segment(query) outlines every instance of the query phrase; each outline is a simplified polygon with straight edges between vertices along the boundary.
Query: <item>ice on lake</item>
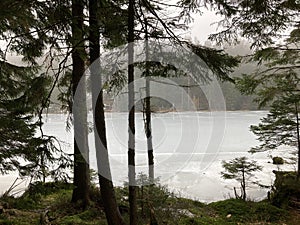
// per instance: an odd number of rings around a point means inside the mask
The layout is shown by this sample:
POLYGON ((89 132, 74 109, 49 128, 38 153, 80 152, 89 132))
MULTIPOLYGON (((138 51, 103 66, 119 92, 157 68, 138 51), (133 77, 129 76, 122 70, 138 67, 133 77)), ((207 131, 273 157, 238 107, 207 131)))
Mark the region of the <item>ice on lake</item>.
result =
MULTIPOLYGON (((231 180, 222 180, 221 175, 222 168, 221 164, 222 160, 229 160, 241 156, 246 156, 257 161, 260 165, 264 166, 263 172, 259 173, 259 177, 263 184, 271 185, 274 179, 273 170, 278 168, 269 163, 270 159, 267 153, 261 153, 252 155, 247 152, 250 148, 258 144, 256 138, 249 130, 249 125, 258 124, 260 118, 267 113, 263 111, 208 112, 184 112, 154 113, 152 117, 152 124, 155 165, 155 176, 159 178, 161 183, 168 185, 169 189, 183 196, 207 202, 233 197, 233 186, 238 187, 238 183, 231 180)), ((127 144, 128 140, 127 125, 128 113, 106 113, 108 148, 114 185, 123 185, 127 180, 127 144)), ((54 135, 63 141, 62 145, 65 151, 72 152, 73 142, 73 132, 66 132, 66 116, 59 114, 49 114, 45 120, 44 129, 46 134, 54 135)), ((147 174, 147 148, 142 113, 136 113, 136 172, 147 174)), ((252 186, 249 190, 250 199, 258 200, 266 197, 267 190, 252 186)), ((94 136, 92 132, 89 136, 90 156, 90 168, 96 169, 96 163, 94 141, 94 136)), ((5 191, 14 179, 16 174, 1 177, 0 191, 5 191)))

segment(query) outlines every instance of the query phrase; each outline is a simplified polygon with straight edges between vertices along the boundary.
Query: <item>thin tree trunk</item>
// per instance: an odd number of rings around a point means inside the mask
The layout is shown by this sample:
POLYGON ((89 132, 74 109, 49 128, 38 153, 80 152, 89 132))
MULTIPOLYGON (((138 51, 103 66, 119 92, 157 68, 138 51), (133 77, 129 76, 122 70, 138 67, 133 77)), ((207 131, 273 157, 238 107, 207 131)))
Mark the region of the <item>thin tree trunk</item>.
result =
MULTIPOLYGON (((149 57, 149 41, 148 26, 148 22, 146 18, 144 19, 145 27, 145 72, 146 84, 145 86, 146 92, 144 108, 144 112, 146 117, 145 120, 145 132, 147 140, 148 163, 148 173, 150 185, 148 196, 152 196, 152 188, 151 188, 154 183, 154 165, 153 144, 152 138, 151 117, 151 93, 150 78, 149 57)), ((150 224, 155 224, 156 220, 155 217, 154 212, 151 208, 150 213, 150 224)))
POLYGON ((42 178, 42 182, 45 183, 46 181, 46 175, 47 177, 46 172, 45 157, 45 155, 44 148, 40 148, 41 154, 41 162, 42 178))
POLYGON ((300 175, 300 141, 299 126, 299 121, 298 108, 297 103, 295 103, 296 115, 296 121, 297 135, 298 151, 298 167, 297 176, 299 179, 300 175))
POLYGON ((84 63, 84 58, 85 54, 83 42, 83 2, 80 0, 72 0, 72 48, 73 46, 72 58, 73 64, 72 73, 73 97, 76 91, 79 91, 79 93, 83 93, 80 97, 80 101, 78 101, 78 107, 75 107, 73 112, 74 124, 74 133, 75 137, 79 137, 83 138, 80 140, 83 144, 82 149, 79 149, 76 139, 74 137, 74 184, 74 188, 72 196, 72 202, 76 202, 81 201, 84 208, 88 205, 89 199, 88 195, 89 191, 89 166, 87 161, 89 153, 88 148, 88 144, 87 117, 86 98, 84 84, 81 89, 82 90, 78 90, 78 85, 83 75, 85 70, 84 63))
POLYGON ((129 194, 130 216, 130 225, 137 225, 137 201, 136 197, 135 164, 135 112, 134 101, 135 97, 134 84, 134 67, 133 63, 134 55, 134 22, 135 12, 134 10, 135 0, 129 0, 128 11, 128 109, 129 111, 128 124, 129 122, 128 131, 129 138, 128 143, 128 164, 129 186, 129 194))
POLYGON ((149 179, 152 184, 154 181, 154 166, 153 145, 152 137, 151 118, 151 98, 150 93, 151 95, 150 86, 150 80, 149 75, 150 77, 149 64, 149 53, 148 32, 148 28, 147 19, 145 19, 145 38, 146 44, 145 42, 146 62, 146 69, 145 73, 146 81, 146 88, 145 109, 145 113, 146 117, 145 126, 145 131, 147 139, 148 160, 149 179))
POLYGON ((92 100, 93 104, 94 128, 96 152, 97 161, 99 177, 100 190, 106 216, 107 221, 109 225, 120 225, 125 224, 120 214, 115 196, 113 185, 111 178, 111 174, 108 154, 107 145, 106 132, 105 119, 103 99, 103 91, 98 89, 102 88, 102 83, 100 71, 100 43, 99 45, 100 38, 99 27, 97 13, 100 6, 98 4, 99 0, 89 0, 89 23, 90 27, 89 40, 89 46, 90 62, 94 64, 91 68, 92 100))
POLYGON ((245 202, 246 198, 246 184, 245 181, 246 183, 245 178, 245 172, 243 168, 242 173, 242 198, 245 202))

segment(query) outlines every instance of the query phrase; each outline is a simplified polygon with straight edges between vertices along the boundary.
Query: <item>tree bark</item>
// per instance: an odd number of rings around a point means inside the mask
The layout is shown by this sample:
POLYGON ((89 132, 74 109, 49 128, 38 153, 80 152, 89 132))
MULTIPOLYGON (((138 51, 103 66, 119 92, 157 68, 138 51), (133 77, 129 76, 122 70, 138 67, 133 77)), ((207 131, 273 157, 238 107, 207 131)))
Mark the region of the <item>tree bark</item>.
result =
POLYGON ((154 181, 154 166, 153 145, 152 137, 151 118, 151 98, 150 93, 151 95, 150 86, 150 80, 149 75, 150 77, 149 64, 149 53, 148 32, 148 28, 147 19, 145 19, 145 42, 146 40, 145 46, 146 58, 145 56, 146 64, 145 72, 146 84, 146 88, 145 109, 145 113, 146 117, 145 124, 145 130, 147 141, 148 162, 148 166, 149 180, 152 184, 154 181))
POLYGON ((87 114, 86 99, 85 91, 84 87, 80 90, 76 89, 84 73, 85 69, 84 62, 85 52, 83 42, 83 4, 81 0, 72 0, 72 49, 73 47, 72 57, 73 65, 72 72, 73 98, 76 91, 80 91, 80 93, 84 93, 80 96, 80 100, 78 103, 78 107, 73 111, 74 127, 74 131, 75 137, 79 137, 83 138, 80 140, 83 144, 84 148, 80 150, 76 140, 74 137, 74 184, 74 188, 72 196, 72 202, 76 202, 81 201, 84 208, 88 205, 89 199, 88 195, 89 191, 89 166, 87 161, 89 153, 88 146, 87 114))
POLYGON ((299 126, 299 122, 298 107, 296 102, 295 105, 296 113, 295 111, 296 116, 296 120, 297 136, 298 152, 298 167, 297 176, 299 179, 300 175, 300 141, 299 126))
POLYGON ((134 24, 135 12, 134 10, 135 0, 129 0, 128 11, 128 109, 129 113, 128 120, 128 132, 129 136, 128 145, 128 163, 129 185, 129 194, 130 216, 130 225, 137 225, 137 203, 136 194, 135 160, 135 111, 134 102, 135 98, 134 83, 134 67, 133 63, 134 55, 134 24))
POLYGON ((242 198, 245 202, 246 198, 246 188, 245 173, 244 168, 242 168, 242 180, 241 184, 242 188, 242 198))
POLYGON ((91 75, 92 93, 94 124, 94 128, 96 152, 97 162, 101 195, 104 207, 106 218, 109 225, 120 225, 125 224, 123 220, 119 211, 115 195, 111 174, 108 154, 107 145, 106 131, 103 98, 103 93, 102 89, 101 89, 99 93, 99 88, 102 88, 102 80, 100 72, 100 43, 99 45, 100 38, 98 18, 98 14, 97 13, 100 6, 98 0, 89 0, 89 23, 90 27, 89 40, 89 49, 90 61, 93 65, 90 71, 91 75), (98 93, 100 95, 95 95, 98 93))

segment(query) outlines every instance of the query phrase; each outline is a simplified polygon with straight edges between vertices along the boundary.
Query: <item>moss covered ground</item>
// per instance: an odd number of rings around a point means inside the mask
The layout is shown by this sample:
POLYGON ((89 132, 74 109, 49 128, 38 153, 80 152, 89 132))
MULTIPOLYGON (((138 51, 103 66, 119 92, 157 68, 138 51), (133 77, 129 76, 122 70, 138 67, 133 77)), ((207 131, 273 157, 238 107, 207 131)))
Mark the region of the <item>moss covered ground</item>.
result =
MULTIPOLYGON (((168 224, 173 225, 180 224, 184 225, 201 224, 214 224, 218 225, 227 224, 275 224, 300 225, 300 212, 296 209, 282 209, 272 205, 269 201, 254 202, 232 199, 206 204, 188 199, 177 197, 168 191, 166 187, 158 185, 154 186, 140 188, 138 194, 139 218, 139 224, 144 225, 149 224, 150 213, 155 219, 158 224, 168 224)), ((105 219, 99 191, 95 186, 91 192, 91 201, 89 207, 82 209, 79 204, 71 204, 72 189, 72 185, 60 183, 51 183, 43 184, 39 183, 32 186, 21 196, 16 198, 7 196, 0 197, 0 204, 2 208, 0 215, 0 224, 23 225, 46 224, 59 225, 96 225, 107 224, 105 219)), ((127 188, 117 188, 116 191, 119 205, 123 207, 122 214, 123 218, 127 223, 129 216, 127 211, 128 205, 126 196, 127 192, 127 188)))

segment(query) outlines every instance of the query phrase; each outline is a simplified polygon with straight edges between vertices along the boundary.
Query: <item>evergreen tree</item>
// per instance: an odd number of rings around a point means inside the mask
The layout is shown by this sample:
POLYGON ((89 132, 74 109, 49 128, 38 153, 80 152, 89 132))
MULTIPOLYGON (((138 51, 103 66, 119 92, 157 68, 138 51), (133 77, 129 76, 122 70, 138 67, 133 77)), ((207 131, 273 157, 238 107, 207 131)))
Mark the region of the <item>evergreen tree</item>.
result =
POLYGON ((47 85, 47 79, 43 77, 37 77, 32 69, 13 65, 6 62, 1 61, 1 76, 0 81, 1 85, 0 94, 0 128, 1 132, 0 145, 0 163, 1 172, 4 173, 17 169, 24 175, 28 174, 30 172, 25 170, 26 166, 22 167, 21 158, 32 163, 36 161, 39 155, 38 150, 43 141, 43 137, 34 137, 39 127, 39 121, 35 116, 41 104, 40 99, 45 98, 45 85, 47 85), (41 98, 36 98, 37 95, 41 98))
POLYGON ((84 28, 83 30, 84 22, 84 6, 82 0, 72 0, 72 36, 71 40, 72 48, 72 83, 73 95, 74 97, 77 91, 81 94, 80 98, 73 112, 74 130, 74 135, 78 138, 74 138, 74 180, 73 182, 75 187, 73 191, 72 202, 76 202, 81 201, 85 209, 89 203, 89 166, 88 161, 89 157, 88 140, 87 114, 86 97, 86 90, 83 88, 79 90, 77 89, 85 86, 77 86, 84 75, 86 58, 84 42, 84 28), (78 141, 84 143, 79 150, 78 141), (78 140, 79 136, 82 140, 78 140))
POLYGON ((259 68, 254 73, 245 75, 242 79, 237 79, 238 88, 245 94, 255 94, 260 107, 270 104, 270 112, 262 121, 258 126, 252 126, 251 129, 257 135, 259 140, 263 141, 262 145, 252 149, 252 152, 274 149, 282 145, 287 145, 297 147, 298 153, 298 162, 300 155, 298 144, 299 140, 298 117, 298 105, 299 97, 298 93, 299 73, 300 64, 299 63, 300 51, 299 47, 300 39, 300 5, 299 1, 294 0, 282 1, 246 1, 240 1, 222 2, 219 6, 221 9, 220 13, 226 17, 221 23, 224 27, 224 31, 211 35, 211 39, 218 42, 235 41, 239 35, 250 40, 252 46, 255 50, 254 54, 248 57, 248 60, 258 62, 259 68))
POLYGON ((135 38, 134 37, 135 10, 134 8, 135 4, 135 0, 129 0, 128 5, 128 113, 129 111, 128 120, 128 166, 129 188, 129 194, 130 216, 130 225, 137 225, 137 206, 136 185, 135 162, 135 101, 134 78, 134 42, 135 38))
POLYGON ((297 75, 291 76, 291 74, 285 76, 277 77, 273 81, 273 86, 269 88, 265 88, 259 92, 265 101, 270 99, 264 99, 272 97, 272 101, 270 104, 270 110, 266 117, 262 118, 258 126, 251 126, 251 131, 258 136, 258 140, 263 144, 251 149, 251 152, 267 151, 276 149, 281 146, 288 146, 297 150, 298 156, 298 175, 300 170, 299 160, 300 154, 299 118, 299 103, 300 99, 299 92, 299 81, 297 75))
POLYGON ((59 178, 61 170, 69 165, 67 155, 60 150, 55 143, 56 139, 53 137, 45 135, 42 131, 42 109, 49 106, 48 92, 51 79, 47 74, 41 73, 36 61, 38 57, 42 56, 45 45, 49 41, 45 36, 45 29, 40 27, 41 23, 39 17, 45 8, 44 4, 37 1, 7 1, 5 0, 0 2, 1 8, 0 36, 4 42, 4 49, 0 48, 0 80, 1 86, 0 90, 1 94, 0 102, 1 120, 0 126, 1 133, 0 146, 1 164, 2 172, 6 172, 10 170, 18 169, 21 175, 28 175, 45 181, 46 176, 50 175, 54 178, 59 178), (8 58, 8 54, 13 52, 23 57, 23 66, 16 66, 8 58))
POLYGON ((257 165, 255 161, 250 161, 245 157, 239 157, 241 158, 236 158, 228 162, 224 161, 223 160, 222 165, 225 170, 226 171, 221 173, 223 178, 226 179, 234 179, 240 182, 241 193, 240 196, 237 193, 235 188, 234 187, 235 196, 244 200, 244 202, 247 198, 246 189, 250 180, 253 176, 253 172, 259 171, 263 168, 262 167, 257 165))
POLYGON ((100 67, 100 62, 98 61, 100 56, 100 33, 99 29, 100 25, 100 19, 99 15, 100 8, 104 9, 105 3, 99 4, 100 2, 96 0, 89 0, 89 48, 90 62, 92 63, 91 76, 92 95, 93 101, 93 109, 95 109, 93 113, 94 119, 94 129, 97 130, 99 137, 95 137, 96 154, 98 167, 100 188, 102 199, 107 220, 108 224, 117 225, 124 224, 118 208, 114 191, 111 175, 109 160, 108 155, 107 142, 105 120, 104 108, 103 99, 103 90, 98 90, 102 85, 101 73, 99 75, 100 67), (95 95, 99 92, 99 96, 95 95))
POLYGON ((151 124, 152 126, 151 117, 151 95, 150 97, 151 91, 150 81, 149 54, 149 44, 148 23, 146 17, 144 22, 145 26, 145 56, 146 54, 145 61, 145 70, 144 72, 146 80, 145 88, 146 90, 146 96, 143 103, 143 113, 145 116, 144 121, 144 125, 145 133, 147 140, 148 164, 148 174, 150 182, 153 182, 155 177, 154 174, 154 160, 152 134, 152 129, 151 124))
MULTIPOLYGON (((218 23, 223 27, 223 31, 210 35, 210 39, 219 42, 217 43, 226 42, 235 42, 241 37, 245 38, 250 41, 253 47, 261 48, 270 46, 276 44, 276 39, 285 37, 287 31, 291 28, 299 28, 300 3, 296 0, 274 1, 250 1, 246 0, 238 1, 218 1, 213 0, 209 1, 213 4, 213 8, 217 10, 217 13, 222 15, 225 17, 218 23)), ((193 0, 192 2, 198 2, 197 0, 193 0)))

